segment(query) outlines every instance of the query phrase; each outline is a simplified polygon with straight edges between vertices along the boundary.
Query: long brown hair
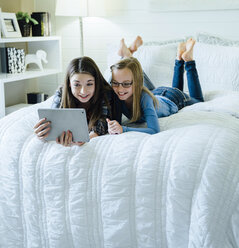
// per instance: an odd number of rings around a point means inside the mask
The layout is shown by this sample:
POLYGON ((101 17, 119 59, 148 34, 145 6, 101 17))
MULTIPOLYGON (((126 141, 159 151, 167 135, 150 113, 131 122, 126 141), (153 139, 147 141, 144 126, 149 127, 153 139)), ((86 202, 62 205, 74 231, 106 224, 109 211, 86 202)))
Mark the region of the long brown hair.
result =
POLYGON ((141 65, 137 59, 133 57, 129 57, 121 60, 115 64, 110 67, 112 73, 115 69, 122 69, 127 68, 132 72, 133 78, 133 85, 132 83, 133 91, 133 110, 132 117, 130 121, 131 122, 135 122, 141 118, 142 114, 140 105, 141 95, 143 91, 150 95, 152 98, 155 106, 157 106, 158 102, 154 95, 143 85, 143 71, 141 65))
POLYGON ((88 74, 95 78, 95 89, 94 94, 90 100, 90 106, 87 110, 88 122, 89 130, 94 126, 97 120, 99 120, 102 114, 102 102, 104 101, 109 110, 110 106, 107 95, 109 92, 113 92, 111 88, 104 78, 95 62, 90 58, 85 56, 73 59, 68 66, 64 84, 63 89, 63 94, 61 102, 61 108, 77 108, 79 105, 79 100, 73 96, 70 86, 70 79, 73 75, 77 73, 88 74))

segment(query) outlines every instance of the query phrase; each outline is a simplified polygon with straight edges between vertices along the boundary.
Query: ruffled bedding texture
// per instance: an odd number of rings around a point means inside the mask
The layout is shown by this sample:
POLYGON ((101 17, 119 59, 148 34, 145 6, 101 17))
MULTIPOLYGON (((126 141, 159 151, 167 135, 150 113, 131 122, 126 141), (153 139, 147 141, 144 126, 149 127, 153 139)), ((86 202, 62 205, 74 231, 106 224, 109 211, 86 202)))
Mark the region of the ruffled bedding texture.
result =
POLYGON ((64 147, 53 142, 41 142, 33 133, 33 126, 38 120, 37 109, 41 107, 50 107, 52 98, 42 103, 15 112, 0 120, 0 248, 32 247, 69 248, 73 247, 84 248, 92 247, 101 248, 177 248, 193 247, 218 248, 232 248, 239 247, 239 100, 239 92, 214 92, 204 95, 207 101, 183 109, 175 115, 158 119, 162 131, 155 135, 133 132, 116 135, 107 135, 95 138, 81 147, 64 147))

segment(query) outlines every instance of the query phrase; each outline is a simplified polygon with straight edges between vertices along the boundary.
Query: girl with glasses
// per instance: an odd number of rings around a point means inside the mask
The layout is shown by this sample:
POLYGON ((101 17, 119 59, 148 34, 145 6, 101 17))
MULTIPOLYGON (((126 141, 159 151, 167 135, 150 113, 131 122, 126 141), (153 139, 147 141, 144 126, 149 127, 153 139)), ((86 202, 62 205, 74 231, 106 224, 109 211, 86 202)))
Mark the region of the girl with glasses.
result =
POLYGON ((123 113, 132 122, 140 123, 145 122, 147 123, 147 128, 138 128, 123 126, 120 125, 121 121, 107 119, 108 125, 108 132, 111 134, 118 134, 130 131, 137 131, 151 134, 158 133, 160 129, 158 121, 158 117, 165 117, 176 113, 184 107, 195 103, 204 101, 193 55, 193 48, 196 41, 191 38, 186 42, 178 44, 177 55, 175 62, 174 73, 172 87, 161 87, 155 88, 145 73, 144 73, 140 64, 136 58, 132 57, 132 55, 137 49, 143 43, 141 37, 138 36, 132 45, 128 48, 124 42, 124 39, 121 40, 120 47, 118 54, 125 58, 111 66, 112 78, 111 85, 119 100, 119 114, 123 113), (188 87, 190 96, 183 92, 183 80, 184 68, 187 73, 188 87))
MULTIPOLYGON (((76 58, 71 61, 68 67, 64 84, 57 90, 53 100, 52 108, 84 108, 86 111, 90 136, 92 138, 108 133, 108 128, 106 118, 117 118, 113 115, 114 111, 112 104, 114 92, 110 86, 104 78, 95 62, 90 57, 79 57, 81 58, 76 58)), ((46 138, 51 128, 50 123, 45 121, 47 119, 42 119, 34 127, 36 135, 41 139, 46 138)), ((72 133, 68 130, 61 135, 56 141, 58 143, 67 146, 74 144, 78 145, 82 145, 82 142, 73 143, 72 133)))

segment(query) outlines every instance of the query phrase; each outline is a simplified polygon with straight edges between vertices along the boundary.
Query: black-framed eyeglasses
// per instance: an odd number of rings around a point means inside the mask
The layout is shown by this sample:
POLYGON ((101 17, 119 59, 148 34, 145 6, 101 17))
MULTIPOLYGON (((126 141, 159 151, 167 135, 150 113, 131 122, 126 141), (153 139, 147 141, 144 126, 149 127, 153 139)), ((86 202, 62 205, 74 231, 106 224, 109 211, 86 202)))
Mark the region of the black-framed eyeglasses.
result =
POLYGON ((121 84, 123 88, 128 88, 133 84, 132 80, 131 82, 126 82, 120 83, 113 81, 111 81, 111 86, 114 87, 119 87, 121 84))

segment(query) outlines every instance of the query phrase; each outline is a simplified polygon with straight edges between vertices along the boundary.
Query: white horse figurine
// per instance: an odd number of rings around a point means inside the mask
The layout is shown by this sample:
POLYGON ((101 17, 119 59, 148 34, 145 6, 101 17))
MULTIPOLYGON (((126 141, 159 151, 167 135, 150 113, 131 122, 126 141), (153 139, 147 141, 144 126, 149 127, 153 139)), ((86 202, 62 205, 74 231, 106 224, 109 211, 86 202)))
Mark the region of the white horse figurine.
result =
POLYGON ((47 53, 43 50, 37 50, 36 54, 27 54, 25 57, 25 69, 26 69, 28 64, 33 63, 34 63, 41 69, 39 70, 43 70, 42 61, 45 63, 48 63, 47 59, 46 61, 47 53))

